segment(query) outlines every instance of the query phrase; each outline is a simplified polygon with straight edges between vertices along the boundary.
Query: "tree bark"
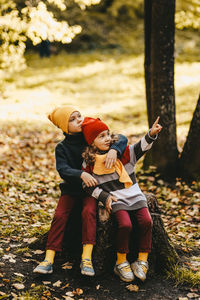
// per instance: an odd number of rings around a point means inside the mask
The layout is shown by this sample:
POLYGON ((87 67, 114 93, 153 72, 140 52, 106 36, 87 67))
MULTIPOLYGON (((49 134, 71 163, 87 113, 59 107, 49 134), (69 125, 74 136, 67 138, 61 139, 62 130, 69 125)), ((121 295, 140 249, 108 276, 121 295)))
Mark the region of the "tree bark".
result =
POLYGON ((200 179, 200 127, 200 95, 198 100, 196 108, 194 112, 188 135, 183 149, 180 160, 180 171, 181 177, 192 180, 193 179, 200 179))
MULTIPOLYGON (((151 111, 151 89, 150 80, 151 76, 150 72, 151 60, 151 27, 152 19, 151 21, 152 13, 152 0, 145 0, 144 3, 144 18, 145 38, 145 59, 144 63, 145 73, 145 80, 146 96, 147 112, 152 112, 151 111)), ((151 114, 149 113, 148 114, 148 123, 151 124, 152 124, 151 114)))
POLYGON ((155 165, 161 173, 169 174, 171 177, 175 172, 177 167, 178 153, 176 139, 175 103, 174 82, 174 26, 175 0, 152 0, 152 8, 150 29, 146 34, 146 41, 150 40, 150 49, 147 54, 150 52, 150 58, 147 57, 147 61, 150 62, 150 67, 145 69, 147 81, 146 85, 150 91, 150 96, 148 90, 147 101, 149 128, 158 116, 160 116, 160 122, 163 127, 163 129, 159 137, 159 142, 154 145, 150 154, 147 154, 145 161, 145 166, 149 166, 151 164, 155 165), (150 34, 150 39, 147 35, 150 34))

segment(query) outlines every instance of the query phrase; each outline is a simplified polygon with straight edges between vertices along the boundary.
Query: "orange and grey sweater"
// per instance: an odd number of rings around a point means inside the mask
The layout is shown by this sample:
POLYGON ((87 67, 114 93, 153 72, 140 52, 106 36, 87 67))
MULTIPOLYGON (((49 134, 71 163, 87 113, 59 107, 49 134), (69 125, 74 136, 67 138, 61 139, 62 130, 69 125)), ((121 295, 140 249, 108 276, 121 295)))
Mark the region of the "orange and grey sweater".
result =
POLYGON ((101 167, 101 159, 100 162, 97 155, 96 160, 93 166, 88 166, 83 160, 82 170, 89 172, 96 180, 97 178, 98 185, 94 187, 87 187, 83 182, 83 188, 87 193, 103 203, 105 205, 107 199, 110 194, 114 196, 119 200, 112 203, 112 211, 114 212, 120 210, 134 210, 139 209, 143 207, 147 207, 147 201, 145 196, 142 192, 137 182, 134 169, 137 161, 151 148, 153 143, 157 136, 154 138, 149 135, 150 130, 140 141, 133 145, 127 146, 120 160, 123 165, 122 169, 118 161, 118 166, 110 171, 106 171, 104 167, 101 167))

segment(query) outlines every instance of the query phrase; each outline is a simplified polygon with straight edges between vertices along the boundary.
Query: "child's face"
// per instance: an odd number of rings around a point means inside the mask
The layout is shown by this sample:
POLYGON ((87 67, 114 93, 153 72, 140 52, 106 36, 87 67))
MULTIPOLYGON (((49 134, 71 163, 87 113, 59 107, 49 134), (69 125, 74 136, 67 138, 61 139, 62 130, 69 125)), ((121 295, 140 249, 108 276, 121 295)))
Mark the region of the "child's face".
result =
POLYGON ((71 134, 78 133, 82 131, 81 125, 83 121, 83 116, 81 116, 80 112, 76 111, 72 113, 69 119, 68 126, 68 130, 69 134, 71 134))
POLYGON ((96 147, 100 150, 104 151, 109 150, 111 141, 111 138, 109 130, 106 130, 102 132, 95 138, 94 142, 93 142, 96 147))

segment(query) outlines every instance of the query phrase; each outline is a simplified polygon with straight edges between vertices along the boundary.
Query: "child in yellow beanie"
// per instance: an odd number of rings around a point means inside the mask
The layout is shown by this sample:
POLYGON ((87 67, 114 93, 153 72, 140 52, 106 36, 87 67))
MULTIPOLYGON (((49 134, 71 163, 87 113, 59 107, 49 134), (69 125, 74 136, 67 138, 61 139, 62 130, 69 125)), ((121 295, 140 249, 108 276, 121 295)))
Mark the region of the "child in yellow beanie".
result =
MULTIPOLYGON (((53 264, 56 251, 62 251, 62 243, 67 222, 74 206, 77 201, 82 201, 83 206, 82 211, 82 238, 83 250, 81 264, 81 273, 84 275, 93 276, 95 274, 92 263, 92 251, 96 241, 96 199, 91 196, 90 197, 86 195, 82 188, 82 181, 88 187, 96 186, 97 182, 96 179, 91 175, 81 169, 82 161, 82 153, 87 144, 82 133, 81 125, 84 119, 78 109, 72 106, 65 106, 54 109, 53 111, 48 117, 52 123, 63 131, 65 138, 57 145, 55 150, 56 162, 56 168, 63 181, 60 185, 61 195, 52 222, 48 237, 46 248, 46 254, 45 259, 34 269, 34 273, 49 274, 53 272, 53 264)), ((127 145, 127 138, 120 135, 118 141, 114 144, 108 153, 105 162, 105 166, 110 169, 116 161, 117 155, 121 156, 127 145)))

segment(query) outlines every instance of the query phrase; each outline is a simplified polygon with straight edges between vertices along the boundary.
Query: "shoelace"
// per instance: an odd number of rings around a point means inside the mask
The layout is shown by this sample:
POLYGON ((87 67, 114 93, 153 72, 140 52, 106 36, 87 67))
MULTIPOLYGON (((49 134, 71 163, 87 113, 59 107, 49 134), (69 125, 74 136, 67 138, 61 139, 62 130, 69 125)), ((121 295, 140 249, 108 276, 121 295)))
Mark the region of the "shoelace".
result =
POLYGON ((143 265, 141 266, 145 274, 147 273, 147 267, 146 267, 143 265))
POLYGON ((142 265, 139 261, 139 263, 143 270, 146 275, 147 272, 147 268, 143 263, 142 265))
POLYGON ((44 261, 40 263, 40 266, 45 266, 45 267, 49 265, 50 263, 48 261, 44 261))
POLYGON ((84 267, 87 267, 92 268, 92 264, 91 260, 87 260, 83 259, 82 262, 84 267))
POLYGON ((131 272, 130 266, 128 265, 123 267, 122 266, 122 270, 127 273, 130 272, 131 272))

